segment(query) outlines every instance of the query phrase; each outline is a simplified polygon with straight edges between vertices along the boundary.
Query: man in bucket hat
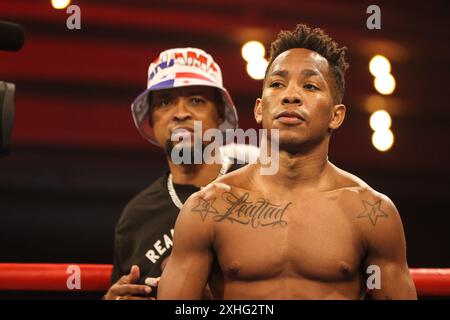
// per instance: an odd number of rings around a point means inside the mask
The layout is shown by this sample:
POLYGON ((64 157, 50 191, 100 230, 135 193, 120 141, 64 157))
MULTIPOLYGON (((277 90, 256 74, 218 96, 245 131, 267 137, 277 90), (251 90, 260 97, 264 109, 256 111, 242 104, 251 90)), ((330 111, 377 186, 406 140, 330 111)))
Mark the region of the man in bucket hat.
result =
POLYGON ((235 107, 229 94, 223 86, 220 67, 216 64, 211 56, 202 50, 194 48, 177 48, 161 52, 158 58, 149 65, 147 89, 135 99, 131 107, 134 122, 140 133, 150 142, 164 149, 170 171, 163 175, 129 202, 125 208, 115 228, 115 242, 113 272, 111 279, 112 285, 104 297, 109 300, 117 300, 154 299, 158 279, 171 251, 174 225, 180 209, 189 196, 218 177, 239 167, 230 159, 223 157, 222 163, 205 164, 173 163, 171 156, 172 150, 181 145, 184 152, 192 150, 194 144, 190 143, 186 146, 185 141, 194 142, 194 121, 201 121, 203 131, 214 128, 222 130, 237 128, 238 120, 235 107), (177 141, 183 137, 183 142, 177 141))

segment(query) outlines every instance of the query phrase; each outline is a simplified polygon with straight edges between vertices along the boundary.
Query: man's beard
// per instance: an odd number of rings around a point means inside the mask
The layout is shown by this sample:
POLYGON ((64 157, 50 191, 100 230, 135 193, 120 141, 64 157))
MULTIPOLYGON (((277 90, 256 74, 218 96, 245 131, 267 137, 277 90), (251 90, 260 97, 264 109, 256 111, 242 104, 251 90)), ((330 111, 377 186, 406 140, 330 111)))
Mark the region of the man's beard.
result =
POLYGON ((202 164, 204 162, 203 155, 203 151, 207 144, 200 140, 195 143, 191 140, 188 144, 182 141, 180 142, 174 142, 169 139, 165 141, 164 149, 166 154, 173 162, 172 155, 173 152, 178 155, 184 160, 183 163, 186 164, 192 164, 196 163, 195 160, 201 159, 202 164))

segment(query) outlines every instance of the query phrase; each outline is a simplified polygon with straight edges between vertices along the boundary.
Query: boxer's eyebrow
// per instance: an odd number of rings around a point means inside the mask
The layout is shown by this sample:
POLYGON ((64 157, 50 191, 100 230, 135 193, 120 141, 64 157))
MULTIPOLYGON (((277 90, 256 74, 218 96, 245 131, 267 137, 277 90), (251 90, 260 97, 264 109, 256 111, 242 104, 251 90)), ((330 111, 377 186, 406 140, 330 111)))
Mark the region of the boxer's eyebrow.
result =
MULTIPOLYGON (((306 78, 316 76, 321 76, 321 75, 318 71, 311 69, 305 69, 301 71, 302 76, 303 76, 306 78)), ((276 70, 272 72, 269 76, 276 76, 287 77, 289 73, 288 71, 284 69, 279 69, 281 70, 276 70)))
POLYGON ((315 70, 309 69, 305 69, 304 70, 303 69, 301 73, 304 77, 308 78, 309 77, 317 76, 320 76, 320 73, 315 70))
POLYGON ((269 76, 279 76, 284 78, 287 77, 288 73, 288 71, 283 69, 279 69, 281 70, 276 70, 272 72, 269 76))

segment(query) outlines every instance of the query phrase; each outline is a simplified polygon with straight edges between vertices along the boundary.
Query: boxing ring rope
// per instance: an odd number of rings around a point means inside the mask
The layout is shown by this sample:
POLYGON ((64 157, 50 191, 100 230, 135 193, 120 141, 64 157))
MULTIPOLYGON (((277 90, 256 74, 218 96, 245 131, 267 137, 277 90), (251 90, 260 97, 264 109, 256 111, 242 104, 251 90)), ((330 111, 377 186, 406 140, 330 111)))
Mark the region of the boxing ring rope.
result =
MULTIPOLYGON (((0 291, 102 291, 106 292, 110 285, 110 278, 112 270, 112 265, 106 264, 61 264, 39 263, 0 263, 0 291), (69 289, 68 282, 72 282, 73 278, 79 274, 79 279, 80 289, 69 289)), ((450 269, 426 268, 412 268, 410 271, 419 296, 450 296, 450 269)))
POLYGON ((78 291, 106 291, 110 285, 110 278, 112 271, 112 265, 104 264, 62 264, 40 263, 0 263, 0 290, 11 291, 74 291, 68 288, 68 281, 73 282, 68 278, 78 273, 80 277, 80 289, 75 289, 78 291), (74 266, 79 268, 79 272, 69 267, 74 266))

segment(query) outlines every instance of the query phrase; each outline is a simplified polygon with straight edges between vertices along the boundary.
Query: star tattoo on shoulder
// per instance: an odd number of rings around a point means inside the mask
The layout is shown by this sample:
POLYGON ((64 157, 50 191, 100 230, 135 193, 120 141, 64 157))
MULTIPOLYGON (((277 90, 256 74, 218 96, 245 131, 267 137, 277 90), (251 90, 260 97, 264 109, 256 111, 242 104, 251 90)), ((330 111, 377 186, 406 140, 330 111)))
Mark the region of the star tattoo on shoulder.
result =
POLYGON ((213 203, 214 203, 216 199, 215 197, 208 200, 206 200, 200 197, 198 205, 190 210, 193 212, 199 212, 203 221, 205 221, 206 218, 208 213, 218 214, 218 211, 213 207, 213 203))
POLYGON ((385 212, 381 210, 380 205, 381 207, 381 200, 378 201, 373 204, 367 201, 363 200, 364 210, 364 211, 360 213, 357 217, 358 218, 368 218, 372 224, 374 226, 375 226, 378 220, 378 218, 388 217, 388 216, 385 212))

